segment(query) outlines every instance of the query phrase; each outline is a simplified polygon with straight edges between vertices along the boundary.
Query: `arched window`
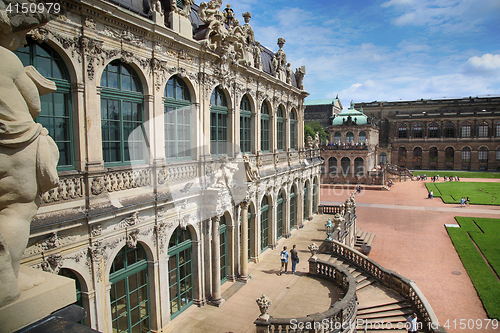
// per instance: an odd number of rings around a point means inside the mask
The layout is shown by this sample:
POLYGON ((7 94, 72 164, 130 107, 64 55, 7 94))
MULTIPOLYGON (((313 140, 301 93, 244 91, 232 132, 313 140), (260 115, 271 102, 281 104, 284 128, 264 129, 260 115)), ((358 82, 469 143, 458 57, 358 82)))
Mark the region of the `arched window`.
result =
POLYGON ((268 248, 269 244, 269 207, 268 200, 267 196, 264 196, 264 197, 261 204, 261 252, 262 252, 268 248))
POLYGON ((422 158, 422 148, 420 147, 415 147, 413 150, 413 166, 416 168, 421 168, 422 158))
POLYGON ((261 150, 267 153, 270 149, 270 113, 269 108, 266 102, 265 101, 262 105, 261 110, 261 150))
POLYGON ((39 44, 28 38, 28 44, 24 47, 20 47, 14 52, 25 66, 33 65, 41 75, 56 83, 57 89, 55 92, 40 96, 41 106, 41 111, 35 121, 40 124, 48 130, 49 134, 56 143, 59 151, 58 170, 66 170, 74 168, 74 151, 71 104, 71 100, 69 74, 62 60, 56 52, 44 44, 39 44))
POLYGON ((222 215, 220 219, 219 229, 220 245, 220 271, 221 283, 223 283, 227 281, 227 250, 226 223, 226 219, 224 215, 222 215))
POLYGON ((488 161, 488 148, 486 147, 480 147, 478 151, 478 157, 479 163, 487 163, 488 161))
POLYGON ((336 143, 340 143, 341 141, 341 133, 339 132, 335 132, 334 135, 334 142, 336 143))
POLYGON ((282 191, 280 191, 278 196, 277 205, 277 238, 278 240, 282 238, 283 234, 283 225, 284 221, 283 216, 283 196, 282 191))
POLYGON ((365 143, 366 141, 366 133, 365 131, 361 131, 359 134, 359 140, 357 140, 361 143, 365 143))
POLYGON ((240 149, 242 153, 251 153, 251 141, 252 137, 251 130, 251 119, 252 117, 251 106, 249 98, 245 95, 242 99, 240 105, 240 149))
POLYGON ((296 219, 296 201, 295 186, 292 186, 290 196, 290 216, 289 214, 290 220, 290 229, 291 231, 294 227, 295 229, 296 219))
POLYGON ((500 137, 500 123, 499 121, 496 125, 496 135, 494 136, 499 137, 500 137))
POLYGON ((483 138, 484 138, 488 137, 489 127, 486 123, 481 123, 478 128, 478 137, 483 138))
POLYGON ((398 138, 406 138, 408 137, 407 130, 407 125, 405 124, 400 124, 398 127, 398 138))
POLYGON ((416 138, 423 138, 423 129, 421 124, 419 123, 415 123, 413 127, 413 137, 416 138))
POLYGON ((182 79, 176 76, 172 76, 168 81, 165 90, 164 113, 165 121, 164 125, 165 145, 165 155, 167 159, 189 157, 191 156, 191 100, 189 91, 186 85, 182 79))
POLYGON ((341 171, 343 176, 347 176, 351 174, 350 165, 350 159, 347 157, 343 157, 341 160, 341 171))
POLYGON ((387 154, 384 152, 380 154, 380 159, 379 161, 380 165, 383 165, 387 163, 387 154))
POLYGON ((437 138, 439 137, 438 130, 439 128, 437 124, 435 123, 431 123, 429 126, 429 130, 428 137, 431 138, 437 138))
POLYGON ((168 247, 168 262, 169 282, 170 304, 170 310, 171 320, 193 304, 193 268, 192 263, 193 257, 191 233, 187 227, 185 230, 177 228, 173 233, 170 239, 168 247))
POLYGON ((277 113, 277 149, 279 150, 283 150, 285 146, 284 141, 285 141, 284 128, 284 113, 283 108, 284 107, 280 106, 277 113))
POLYGON ((354 142, 354 134, 352 132, 348 132, 347 134, 346 132, 346 143, 353 142, 354 142))
POLYGON ((141 245, 137 244, 136 248, 132 248, 125 246, 116 256, 112 264, 109 279, 111 284, 110 295, 112 326, 114 332, 147 332, 151 330, 150 306, 149 293, 149 282, 147 268, 148 266, 145 252, 141 245))
POLYGON ((404 147, 400 147, 398 150, 398 162, 402 163, 406 162, 407 156, 407 149, 404 147))
POLYGON ((296 124, 296 115, 294 110, 293 109, 290 113, 290 148, 293 150, 297 148, 296 145, 297 141, 296 124))
POLYGON ((449 163, 453 163, 454 161, 454 148, 452 147, 447 147, 445 150, 445 161, 449 163))
POLYGON ((429 162, 438 162, 438 148, 436 147, 431 147, 429 150, 429 162))
POLYGON ((220 87, 216 87, 212 93, 210 102, 211 118, 210 132, 211 142, 211 155, 221 155, 227 153, 228 135, 228 106, 225 93, 223 91, 220 87))
POLYGON ((145 148, 142 131, 143 119, 143 96, 139 79, 130 66, 122 63, 117 59, 106 66, 101 78, 101 83, 102 88, 101 97, 101 117, 103 157, 105 164, 117 164, 129 162, 144 162, 145 156, 145 148))
POLYGON ((470 163, 471 159, 471 148, 469 147, 464 147, 462 150, 461 154, 461 158, 463 163, 470 163))
POLYGON ((445 130, 444 137, 447 138, 454 138, 455 136, 455 125, 453 123, 449 122, 445 124, 445 130))
POLYGON ((303 205, 303 221, 305 221, 307 217, 308 198, 308 186, 307 182, 305 183, 304 184, 304 188, 303 205))
POLYGON ((354 161, 354 165, 355 173, 357 176, 363 176, 365 172, 364 171, 364 161, 361 157, 357 157, 354 161))
POLYGON ((313 183, 312 201, 312 208, 314 213, 316 211, 318 195, 319 195, 318 190, 319 192, 319 187, 317 183, 317 179, 315 179, 313 183))
POLYGON ((337 175, 337 158, 333 157, 330 157, 328 161, 329 167, 329 174, 330 176, 334 176, 337 175))
POLYGON ((461 137, 464 138, 470 138, 471 136, 471 124, 469 122, 465 122, 467 123, 462 124, 461 129, 461 137))

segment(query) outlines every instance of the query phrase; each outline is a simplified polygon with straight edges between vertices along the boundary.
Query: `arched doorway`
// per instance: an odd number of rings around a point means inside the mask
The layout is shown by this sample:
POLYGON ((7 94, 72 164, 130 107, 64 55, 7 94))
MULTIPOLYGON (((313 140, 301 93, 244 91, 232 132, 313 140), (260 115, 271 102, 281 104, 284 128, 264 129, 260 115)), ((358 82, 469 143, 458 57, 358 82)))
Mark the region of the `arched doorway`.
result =
POLYGON ((416 169, 421 169, 422 167, 422 148, 420 147, 415 147, 413 151, 413 168, 416 169))
POLYGON ((387 163, 387 154, 384 152, 380 154, 380 158, 379 163, 381 165, 383 165, 387 163))
POLYGON ((269 205, 267 196, 263 196, 265 197, 262 199, 261 208, 261 252, 265 251, 268 247, 269 245, 269 205))
MULTIPOLYGON (((448 169, 454 169, 454 148, 452 147, 447 147, 445 150, 445 168, 448 169)), ((470 155, 469 157, 469 162, 470 160, 470 155)))
POLYGON ((225 215, 222 215, 220 219, 219 235, 220 239, 220 270, 221 284, 222 284, 227 281, 227 246, 226 223, 226 219, 225 215))
POLYGON ((471 148, 469 147, 463 147, 461 153, 461 155, 462 169, 466 170, 470 170, 471 158, 471 148))
POLYGON ((151 328, 149 290, 146 253, 140 244, 137 244, 136 249, 126 246, 122 248, 113 261, 109 277, 111 283, 110 294, 110 299, 112 323, 113 332, 149 332, 151 328))
POLYGON ((178 227, 173 233, 169 242, 168 252, 169 258, 168 268, 169 274, 170 310, 171 320, 188 308, 193 302, 193 279, 192 254, 193 256, 191 234, 188 228, 182 229, 178 227))
POLYGON ((406 167, 407 153, 407 149, 404 147, 400 147, 398 150, 398 166, 402 167, 406 167))
POLYGON ((351 162, 349 158, 347 157, 343 157, 341 160, 341 168, 342 176, 346 177, 351 175, 351 171, 350 166, 351 162))
POLYGON ((290 196, 290 231, 295 228, 296 222, 296 201, 295 186, 292 186, 290 196))
POLYGON ((355 173, 356 176, 364 176, 365 172, 364 167, 364 161, 361 157, 357 157, 354 161, 354 165, 355 173))
POLYGON ((335 157, 330 157, 328 161, 329 169, 329 175, 332 176, 336 176, 337 174, 337 158, 335 157))
POLYGON ((306 181, 304 184, 304 189, 303 206, 303 220, 304 222, 307 218, 307 214, 308 200, 308 184, 306 181))
POLYGON ((284 222, 283 215, 283 195, 281 190, 280 190, 277 201, 277 238, 278 240, 282 238, 283 236, 283 228, 284 222))
MULTIPOLYGON (((61 268, 60 272, 59 270, 59 275, 69 278, 73 279, 75 281, 76 297, 76 301, 72 304, 74 304, 83 308, 88 312, 88 305, 83 303, 82 294, 82 289, 81 285, 80 280, 77 276, 73 271, 73 270, 65 268, 61 268)), ((79 323, 79 324, 84 325, 90 327, 90 322, 88 322, 88 315, 86 318, 82 319, 79 323), (87 323, 85 323, 85 319, 87 319, 87 323)))
POLYGON ((436 147, 431 147, 429 150, 429 168, 432 169, 437 169, 438 157, 438 148, 436 147))

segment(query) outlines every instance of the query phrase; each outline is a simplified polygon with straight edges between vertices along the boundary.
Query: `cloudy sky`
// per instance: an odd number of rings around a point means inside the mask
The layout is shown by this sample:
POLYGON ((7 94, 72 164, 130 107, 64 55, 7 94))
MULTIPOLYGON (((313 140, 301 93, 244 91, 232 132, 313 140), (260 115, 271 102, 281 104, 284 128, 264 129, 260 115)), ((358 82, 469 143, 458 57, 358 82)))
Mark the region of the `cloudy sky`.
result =
MULTIPOLYGON (((255 32, 256 40, 273 51, 278 51, 277 40, 279 36, 287 39, 284 49, 293 69, 305 64, 307 73, 304 83, 310 99, 334 98, 338 94, 344 108, 348 107, 351 99, 357 102, 407 100, 492 95, 500 95, 500 0, 287 0, 230 0, 230 4, 242 24, 242 13, 249 10, 252 14, 251 24, 255 32)), ((224 0, 223 9, 228 2, 224 0)))

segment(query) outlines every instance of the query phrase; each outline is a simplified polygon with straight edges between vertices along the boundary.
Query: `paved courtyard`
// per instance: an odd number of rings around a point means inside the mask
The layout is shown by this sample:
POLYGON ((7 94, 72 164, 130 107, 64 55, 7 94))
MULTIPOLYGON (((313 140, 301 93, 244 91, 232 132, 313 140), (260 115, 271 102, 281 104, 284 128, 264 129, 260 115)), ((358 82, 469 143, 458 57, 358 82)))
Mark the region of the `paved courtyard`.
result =
MULTIPOLYGON (((500 330, 459 330, 460 319, 487 319, 486 314, 471 282, 448 236, 444 224, 455 223, 454 216, 500 217, 500 207, 490 206, 473 206, 462 208, 458 205, 446 205, 438 198, 428 200, 424 182, 410 181, 405 183, 397 183, 388 191, 368 190, 356 196, 358 223, 359 228, 376 234, 370 257, 385 267, 415 281, 430 303, 442 326, 448 321, 450 326, 446 332, 499 332, 500 330)), ((249 273, 253 278, 246 284, 227 282, 222 286, 223 296, 227 301, 219 308, 208 305, 200 308, 192 306, 173 321, 172 332, 255 332, 253 322, 260 315, 255 299, 265 293, 273 302, 269 312, 272 316, 281 317, 300 316, 324 311, 338 299, 338 290, 333 284, 307 277, 308 245, 313 242, 320 244, 325 237, 324 226, 328 216, 315 216, 313 221, 306 222, 305 227, 299 231, 294 230, 290 239, 280 239, 277 250, 265 251, 259 264, 249 263, 249 273), (279 252, 285 244, 290 249, 292 244, 297 244, 301 261, 298 265, 296 275, 286 274, 279 276, 279 252)), ((350 195, 350 191, 322 189, 321 202, 340 204, 350 195)))
MULTIPOLYGON (((415 281, 430 303, 442 326, 449 320, 450 327, 446 332, 499 332, 500 330, 463 330, 459 329, 460 319, 487 319, 486 313, 471 281, 446 231, 445 224, 456 224, 454 216, 465 216, 495 218, 500 218, 500 207, 495 206, 472 205, 462 208, 458 205, 444 204, 440 198, 428 199, 424 181, 410 181, 403 183, 397 183, 388 191, 366 191, 356 196, 357 210, 357 226, 363 230, 376 234, 370 257, 385 267, 415 281)), ((334 190, 322 189, 321 201, 340 203, 348 195, 339 189, 334 190)), ((484 179, 461 179, 461 181, 489 181, 484 179)))

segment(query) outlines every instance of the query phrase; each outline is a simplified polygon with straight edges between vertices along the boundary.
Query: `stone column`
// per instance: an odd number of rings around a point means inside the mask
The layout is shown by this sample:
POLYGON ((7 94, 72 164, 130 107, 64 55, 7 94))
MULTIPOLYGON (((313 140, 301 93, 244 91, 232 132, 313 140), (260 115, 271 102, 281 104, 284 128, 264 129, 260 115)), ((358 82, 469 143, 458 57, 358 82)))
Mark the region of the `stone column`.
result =
POLYGON ((216 306, 220 306, 222 304, 223 300, 221 296, 221 292, 220 257, 220 234, 219 236, 220 228, 220 216, 212 217, 212 295, 211 304, 216 306))
POLYGON ((241 204, 241 236, 240 240, 241 244, 240 263, 240 275, 239 280, 243 282, 247 282, 248 278, 248 222, 249 224, 248 217, 248 202, 244 201, 241 204))

